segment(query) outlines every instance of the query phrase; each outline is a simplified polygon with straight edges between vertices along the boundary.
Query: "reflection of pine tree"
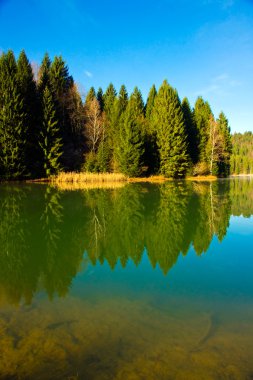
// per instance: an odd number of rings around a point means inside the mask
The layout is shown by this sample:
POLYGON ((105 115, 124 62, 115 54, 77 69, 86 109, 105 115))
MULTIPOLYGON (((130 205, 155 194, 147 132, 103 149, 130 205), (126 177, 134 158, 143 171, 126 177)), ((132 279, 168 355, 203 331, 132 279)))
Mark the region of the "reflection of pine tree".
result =
POLYGON ((0 253, 0 286, 3 287, 8 299, 11 303, 18 303, 23 296, 28 304, 31 301, 32 295, 36 288, 36 272, 34 268, 34 273, 29 270, 31 262, 29 255, 29 226, 26 212, 25 203, 27 199, 27 192, 18 187, 10 186, 1 186, 0 207, 1 222, 0 225, 0 244, 1 248, 0 253))
POLYGON ((230 182, 230 192, 232 204, 232 214, 236 216, 238 216, 242 215, 245 217, 250 217, 253 213, 253 180, 250 178, 245 178, 242 180, 241 178, 237 178, 230 182))
POLYGON ((195 184, 194 186, 199 198, 200 203, 198 216, 196 218, 196 231, 193 240, 194 248, 197 254, 201 254, 202 252, 206 252, 209 247, 214 235, 216 235, 220 241, 224 238, 229 222, 231 207, 231 202, 227 194, 229 183, 212 182, 209 184, 195 184))
POLYGON ((183 184, 177 183, 168 183, 160 187, 160 204, 154 217, 149 223, 146 229, 146 236, 148 256, 153 264, 158 263, 165 274, 176 262, 181 250, 184 239, 184 226, 187 221, 186 217, 189 198, 189 194, 187 189, 183 184))

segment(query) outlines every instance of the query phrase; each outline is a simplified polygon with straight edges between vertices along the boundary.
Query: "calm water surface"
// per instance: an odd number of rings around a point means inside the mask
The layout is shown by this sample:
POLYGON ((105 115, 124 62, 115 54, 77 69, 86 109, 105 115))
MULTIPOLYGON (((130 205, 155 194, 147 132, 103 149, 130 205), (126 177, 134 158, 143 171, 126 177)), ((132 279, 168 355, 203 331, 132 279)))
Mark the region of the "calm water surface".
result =
POLYGON ((253 380, 253 181, 246 178, 208 183, 168 183, 160 185, 129 184, 117 189, 63 190, 41 185, 0 185, 0 379, 35 379, 160 380, 223 379, 253 380))

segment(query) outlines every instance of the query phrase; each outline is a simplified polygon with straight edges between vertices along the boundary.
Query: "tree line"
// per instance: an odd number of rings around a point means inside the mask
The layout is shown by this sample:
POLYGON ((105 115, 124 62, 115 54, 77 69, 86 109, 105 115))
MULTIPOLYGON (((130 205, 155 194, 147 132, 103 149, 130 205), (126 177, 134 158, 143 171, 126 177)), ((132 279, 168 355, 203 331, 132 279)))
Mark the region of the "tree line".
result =
POLYGON ((253 136, 252 132, 246 132, 244 133, 234 133, 232 136, 232 144, 233 148, 231 156, 231 174, 253 174, 253 136))
POLYGON ((100 87, 97 92, 93 87, 88 92, 84 102, 62 56, 57 56, 52 60, 46 53, 36 73, 23 50, 16 61, 12 50, 0 56, 0 179, 13 179, 47 177, 60 171, 121 172, 129 176, 140 176, 160 173, 168 177, 182 178, 188 175, 211 175, 226 176, 230 173, 231 136, 227 118, 222 111, 216 120, 209 103, 198 96, 193 109, 186 97, 181 101, 176 90, 165 80, 158 90, 153 84, 145 103, 139 89, 135 87, 129 97, 126 87, 122 85, 118 93, 111 83, 104 93, 100 87))

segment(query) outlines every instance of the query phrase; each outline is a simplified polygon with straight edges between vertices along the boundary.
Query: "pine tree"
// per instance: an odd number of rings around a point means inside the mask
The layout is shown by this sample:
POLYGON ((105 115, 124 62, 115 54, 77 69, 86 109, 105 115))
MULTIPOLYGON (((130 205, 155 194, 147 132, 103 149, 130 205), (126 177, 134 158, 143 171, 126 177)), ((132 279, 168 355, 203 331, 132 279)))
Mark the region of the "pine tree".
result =
POLYGON ((117 93, 112 83, 110 83, 104 94, 103 98, 104 106, 104 110, 107 118, 110 123, 110 117, 113 107, 114 101, 117 95, 117 93))
POLYGON ((73 130, 71 123, 71 119, 68 107, 71 90, 74 84, 73 78, 69 74, 68 68, 65 62, 61 56, 56 56, 52 62, 50 69, 50 90, 52 93, 54 99, 56 110, 56 117, 58 121, 58 125, 61 139, 62 139, 63 149, 63 154, 61 157, 61 163, 66 170, 73 170, 74 141, 73 130))
POLYGON ((62 154, 62 141, 60 137, 59 128, 58 122, 56 116, 56 109, 54 104, 54 100, 49 88, 45 87, 43 94, 42 104, 43 106, 43 117, 41 129, 39 137, 39 145, 41 149, 43 157, 43 163, 44 175, 48 177, 49 176, 58 172, 61 167, 60 162, 60 158, 62 154))
POLYGON ((7 54, 2 55, 0 64, 1 70, 0 87, 1 85, 0 92, 0 166, 3 177, 10 179, 19 178, 26 174, 26 164, 25 155, 26 145, 27 125, 26 123, 27 119, 24 106, 24 101, 17 78, 17 67, 15 58, 12 51, 8 51, 7 54))
POLYGON ((39 69, 38 78, 38 89, 41 96, 42 98, 42 95, 46 86, 49 87, 50 87, 50 75, 51 61, 49 57, 48 53, 45 53, 41 65, 39 69))
POLYGON ((104 111, 105 119, 105 140, 101 143, 105 145, 107 149, 102 149, 106 154, 108 160, 107 165, 108 169, 110 169, 114 171, 118 171, 117 156, 117 147, 119 139, 120 134, 119 132, 122 115, 125 110, 127 106, 128 100, 128 94, 125 85, 122 85, 119 92, 118 96, 115 97, 116 92, 113 87, 109 86, 108 91, 108 97, 106 103, 106 108, 108 112, 104 111))
POLYGON ((188 147, 188 152, 192 163, 195 164, 197 163, 198 157, 197 135, 197 131, 196 126, 194 122, 193 112, 190 106, 190 104, 187 98, 185 97, 182 102, 182 109, 184 116, 187 137, 188 147))
POLYGON ((117 149, 117 158, 120 170, 125 174, 129 176, 137 176, 141 174, 142 159, 144 151, 143 144, 143 133, 142 131, 144 123, 144 106, 141 94, 137 87, 134 91, 130 97, 127 107, 123 115, 120 127, 120 135, 118 144, 117 149))
POLYGON ((169 177, 178 178, 184 177, 189 166, 189 156, 187 152, 187 137, 185 127, 184 118, 179 98, 177 92, 169 85, 167 81, 164 81, 158 92, 157 96, 156 96, 152 113, 152 121, 153 127, 156 131, 157 135, 157 144, 159 149, 160 159, 160 169, 161 173, 169 177))
POLYGON ((145 115, 148 120, 149 120, 152 112, 153 106, 154 108, 154 103, 156 95, 157 95, 157 91, 155 85, 153 85, 150 90, 148 95, 147 102, 145 106, 145 115))
POLYGON ((39 131, 39 103, 38 94, 35 82, 31 65, 27 58, 24 49, 20 54, 17 63, 17 79, 20 90, 23 100, 23 106, 25 117, 24 121, 27 127, 27 138, 26 159, 26 165, 30 175, 38 175, 38 165, 39 155, 38 151, 37 138, 39 131))
POLYGON ((206 154, 206 147, 208 140, 210 131, 209 127, 210 127, 209 121, 210 123, 210 117, 214 117, 213 116, 210 106, 208 102, 204 101, 202 97, 198 97, 195 104, 194 111, 194 120, 196 127, 197 133, 198 155, 198 161, 205 163, 208 163, 208 158, 206 154))
POLYGON ((228 120, 223 112, 221 112, 217 121, 218 123, 218 127, 223 140, 223 159, 219 164, 219 175, 226 176, 230 174, 230 159, 232 152, 231 132, 229 127, 228 120))
POLYGON ((144 162, 145 166, 147 166, 149 174, 157 172, 159 168, 159 155, 157 143, 156 138, 156 131, 152 129, 152 125, 151 116, 157 92, 155 85, 153 85, 150 90, 148 96, 147 101, 145 107, 146 125, 145 138, 144 136, 145 144, 145 151, 144 162))
POLYGON ((94 99, 96 98, 96 93, 94 87, 91 87, 89 90, 89 91, 86 96, 85 101, 86 104, 90 102, 94 99))
POLYGON ((98 89, 96 97, 99 103, 101 111, 103 111, 104 107, 103 95, 103 91, 101 87, 98 88, 100 89, 98 89))

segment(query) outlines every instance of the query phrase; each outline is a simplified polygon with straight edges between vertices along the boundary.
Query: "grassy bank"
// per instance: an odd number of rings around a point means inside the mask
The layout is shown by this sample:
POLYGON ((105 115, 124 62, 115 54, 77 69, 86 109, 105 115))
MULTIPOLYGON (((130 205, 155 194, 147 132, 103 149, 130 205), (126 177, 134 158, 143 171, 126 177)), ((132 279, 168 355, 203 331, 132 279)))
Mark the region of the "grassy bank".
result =
MULTIPOLYGON (((55 176, 51 176, 50 178, 44 178, 31 181, 31 182, 44 183, 49 183, 57 186, 63 189, 74 189, 102 187, 107 188, 112 188, 119 187, 127 183, 143 183, 147 182, 152 183, 162 183, 166 181, 171 181, 171 178, 167 178, 161 175, 152 176, 146 177, 138 177, 130 178, 120 173, 97 173, 79 172, 81 173, 73 172, 62 172, 55 176)), ((197 181, 213 181, 217 180, 217 176, 212 176, 198 176, 194 177, 192 176, 186 177, 186 180, 197 181)))

